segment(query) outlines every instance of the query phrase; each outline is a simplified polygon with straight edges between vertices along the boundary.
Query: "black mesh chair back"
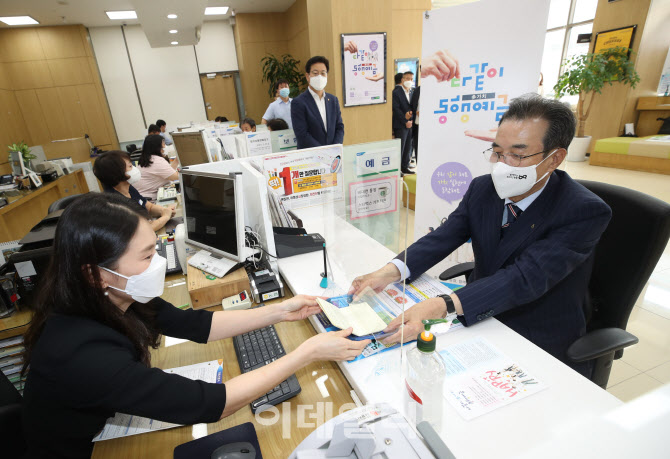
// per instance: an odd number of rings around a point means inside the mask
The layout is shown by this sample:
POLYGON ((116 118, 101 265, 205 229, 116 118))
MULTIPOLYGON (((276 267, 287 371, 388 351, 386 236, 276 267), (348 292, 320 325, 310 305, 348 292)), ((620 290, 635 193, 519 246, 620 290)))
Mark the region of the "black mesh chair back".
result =
POLYGON ((64 209, 81 196, 81 194, 76 194, 74 195, 66 196, 55 201, 49 206, 48 211, 48 215, 56 211, 64 209))

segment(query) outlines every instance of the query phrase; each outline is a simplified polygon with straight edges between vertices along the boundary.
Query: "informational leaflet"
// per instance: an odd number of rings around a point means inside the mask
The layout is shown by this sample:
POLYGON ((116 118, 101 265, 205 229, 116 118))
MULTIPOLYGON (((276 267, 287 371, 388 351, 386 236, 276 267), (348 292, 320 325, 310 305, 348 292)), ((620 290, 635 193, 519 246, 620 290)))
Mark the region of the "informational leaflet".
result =
POLYGON ((286 210, 295 209, 322 204, 329 201, 340 201, 344 199, 344 179, 342 169, 342 148, 339 144, 331 146, 312 149, 300 150, 286 154, 269 155, 263 158, 262 168, 275 195, 286 210))
POLYGON ((357 182, 350 183, 350 220, 359 219, 396 211, 398 207, 398 195, 397 188, 398 180, 397 176, 390 176, 357 182))
POLYGON ((344 107, 385 103, 386 99, 385 59, 386 55, 386 33, 369 33, 367 34, 341 34, 342 48, 344 91, 344 107))
POLYGON ((247 153, 249 157, 258 156, 269 154, 272 154, 271 133, 268 131, 262 131, 260 132, 246 133, 247 153))
MULTIPOLYGON (((443 294, 451 294, 451 290, 439 282, 424 274, 416 280, 405 285, 405 297, 403 301, 403 283, 394 283, 378 294, 374 293, 371 289, 362 293, 358 300, 364 302, 387 324, 403 313, 403 303, 406 311, 416 303, 443 294)), ((387 346, 379 341, 388 335, 377 333, 372 335, 360 336, 349 336, 352 340, 374 339, 353 362, 399 346, 399 344, 387 346)), ((454 316, 448 323, 436 325, 431 328, 431 332, 437 335, 464 327, 454 316)), ((336 297, 328 298, 328 301, 338 308, 346 308, 354 300, 350 294, 336 297)), ((317 316, 327 332, 340 329, 332 324, 322 312, 317 316)))
MULTIPOLYGON (((145 433, 153 431, 162 430, 180 426, 179 424, 168 423, 147 418, 120 413, 116 413, 114 417, 108 419, 103 429, 93 440, 94 442, 106 440, 145 433)), ((199 380, 210 383, 222 384, 223 364, 223 359, 164 370, 167 373, 176 374, 194 380, 199 380)))
POLYGON ((504 354, 484 338, 478 337, 448 347, 440 352, 447 368, 443 394, 448 401, 464 419, 470 420, 545 389, 547 385, 537 380, 518 362, 504 354))

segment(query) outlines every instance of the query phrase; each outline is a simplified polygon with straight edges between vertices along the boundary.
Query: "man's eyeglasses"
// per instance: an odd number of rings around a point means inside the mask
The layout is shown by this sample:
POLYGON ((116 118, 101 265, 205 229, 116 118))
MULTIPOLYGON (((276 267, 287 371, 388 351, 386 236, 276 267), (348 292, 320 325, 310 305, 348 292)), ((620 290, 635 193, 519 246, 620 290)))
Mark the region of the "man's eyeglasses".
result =
POLYGON ((310 76, 315 77, 319 76, 320 75, 326 77, 327 77, 327 71, 317 72, 319 71, 312 71, 311 73, 310 71, 310 76))
POLYGON ((528 155, 518 155, 514 153, 507 153, 497 152, 492 149, 494 148, 490 148, 482 152, 486 160, 491 163, 496 163, 502 160, 506 164, 513 167, 519 167, 524 159, 543 154, 547 153, 549 150, 542 151, 534 154, 528 155))

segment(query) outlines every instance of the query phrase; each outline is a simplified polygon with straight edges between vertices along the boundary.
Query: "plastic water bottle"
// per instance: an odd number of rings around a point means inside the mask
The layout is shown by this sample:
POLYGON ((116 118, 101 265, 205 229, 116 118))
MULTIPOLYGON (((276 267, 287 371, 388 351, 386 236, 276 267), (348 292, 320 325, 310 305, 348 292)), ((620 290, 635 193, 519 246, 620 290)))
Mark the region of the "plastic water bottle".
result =
POLYGON ((430 326, 436 323, 446 322, 443 320, 423 320, 425 331, 417 335, 417 347, 407 353, 408 369, 405 384, 405 402, 409 421, 415 424, 425 421, 429 422, 438 433, 441 429, 443 406, 443 384, 446 373, 446 367, 441 357, 435 352, 436 344, 436 336, 430 332, 430 326))

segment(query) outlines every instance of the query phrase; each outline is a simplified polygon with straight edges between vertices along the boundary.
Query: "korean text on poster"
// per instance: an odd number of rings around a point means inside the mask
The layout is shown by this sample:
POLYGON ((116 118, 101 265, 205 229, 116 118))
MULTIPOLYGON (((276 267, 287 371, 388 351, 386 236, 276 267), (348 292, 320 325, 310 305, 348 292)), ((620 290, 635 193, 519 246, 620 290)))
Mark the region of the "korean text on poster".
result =
POLYGON ((392 176, 352 183, 349 185, 350 197, 350 218, 353 220, 396 211, 398 203, 397 182, 397 176, 392 176))

